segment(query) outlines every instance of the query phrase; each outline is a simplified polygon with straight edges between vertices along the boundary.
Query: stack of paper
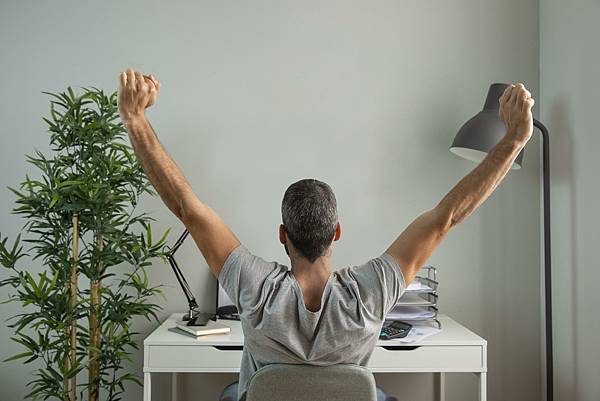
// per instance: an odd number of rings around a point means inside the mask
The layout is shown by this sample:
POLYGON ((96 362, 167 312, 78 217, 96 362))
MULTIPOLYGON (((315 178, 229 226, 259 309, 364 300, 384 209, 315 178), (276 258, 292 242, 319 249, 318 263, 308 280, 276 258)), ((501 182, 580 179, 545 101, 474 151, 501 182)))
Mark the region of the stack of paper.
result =
MULTIPOLYGON (((439 329, 442 326, 437 318, 438 312, 438 292, 437 269, 432 266, 424 266, 419 273, 406 289, 403 295, 389 312, 386 316, 386 320, 405 321, 411 324, 425 324, 427 328, 429 323, 436 324, 439 329)), ((419 331, 419 336, 424 332, 419 331)))
POLYGON ((400 299, 396 305, 402 305, 423 306, 436 306, 435 302, 424 298, 416 293, 405 293, 400 299))
POLYGON ((429 286, 418 280, 414 280, 406 289, 405 292, 408 293, 415 292, 428 293, 433 292, 433 287, 429 286))
POLYGON ((409 320, 421 320, 432 319, 436 317, 436 311, 428 307, 413 306, 407 305, 396 305, 386 316, 386 320, 398 320, 402 321, 409 320))

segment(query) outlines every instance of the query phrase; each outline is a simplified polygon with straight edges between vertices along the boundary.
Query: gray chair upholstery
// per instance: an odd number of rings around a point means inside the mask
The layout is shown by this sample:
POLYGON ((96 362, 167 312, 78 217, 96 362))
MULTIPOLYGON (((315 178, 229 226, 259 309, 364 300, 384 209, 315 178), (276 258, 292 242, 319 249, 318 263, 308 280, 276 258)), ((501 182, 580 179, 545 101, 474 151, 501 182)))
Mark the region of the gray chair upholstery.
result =
POLYGON ((272 364, 259 369, 252 377, 249 382, 245 401, 376 401, 376 387, 373 375, 367 368, 356 365, 347 364, 323 366, 278 364, 272 364))

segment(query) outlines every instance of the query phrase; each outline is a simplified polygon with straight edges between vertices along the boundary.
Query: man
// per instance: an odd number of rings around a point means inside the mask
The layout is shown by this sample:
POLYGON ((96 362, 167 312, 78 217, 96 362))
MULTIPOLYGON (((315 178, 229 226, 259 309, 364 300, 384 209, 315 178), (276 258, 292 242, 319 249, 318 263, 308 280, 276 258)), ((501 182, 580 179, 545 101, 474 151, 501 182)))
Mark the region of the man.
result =
POLYGON ((291 270, 275 262, 267 262, 249 252, 217 214, 200 201, 179 169, 165 151, 145 116, 145 109, 155 104, 161 83, 151 75, 146 76, 130 69, 120 74, 119 110, 135 152, 151 182, 167 206, 188 229, 210 268, 238 308, 245 337, 239 384, 227 388, 225 393, 237 392, 236 399, 244 399, 248 382, 253 373, 265 365, 276 363, 327 365, 341 363, 367 364, 376 342, 385 316, 426 261, 451 229, 466 218, 490 195, 507 173, 516 157, 532 135, 532 108, 534 100, 522 84, 510 85, 500 99, 500 116, 507 127, 505 136, 480 164, 459 182, 435 207, 416 218, 400 235, 381 256, 359 266, 345 268, 332 273, 331 264, 332 243, 340 238, 341 230, 337 215, 335 195, 327 184, 314 180, 301 180, 287 189, 282 202, 282 223, 279 230, 279 238, 290 258, 291 270))

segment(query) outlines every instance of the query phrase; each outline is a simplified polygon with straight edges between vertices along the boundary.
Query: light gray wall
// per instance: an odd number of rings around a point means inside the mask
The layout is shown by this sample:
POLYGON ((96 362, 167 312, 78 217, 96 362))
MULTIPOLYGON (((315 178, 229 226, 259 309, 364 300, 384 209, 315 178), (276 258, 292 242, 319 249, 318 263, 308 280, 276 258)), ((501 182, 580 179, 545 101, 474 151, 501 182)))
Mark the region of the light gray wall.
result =
POLYGON ((600 51, 598 40, 600 36, 600 2, 588 0, 565 2, 558 0, 541 0, 540 5, 541 53, 541 116, 547 124, 551 135, 552 207, 554 294, 554 319, 556 379, 556 400, 595 401, 600 399, 599 369, 600 365, 600 321, 598 312, 600 273, 598 258, 600 215, 597 210, 600 191, 597 177, 600 170, 598 120, 600 85, 599 79, 600 51))
MULTIPOLYGON (((251 250, 267 259, 287 260, 277 240, 280 200, 287 185, 302 177, 317 177, 331 184, 336 192, 344 235, 334 251, 335 266, 359 263, 379 254, 417 214, 435 205, 448 189, 474 165, 449 153, 447 149, 460 124, 480 109, 490 82, 523 80, 536 96, 538 92, 538 4, 536 0, 484 1, 403 1, 256 2, 208 1, 164 2, 0 2, 0 117, 2 133, 0 186, 15 185, 30 169, 22 157, 34 147, 46 149, 47 138, 40 117, 48 112, 48 99, 40 91, 92 85, 115 90, 117 73, 128 66, 156 74, 164 85, 157 106, 148 114, 164 145, 186 174, 201 198, 215 208, 251 250)), ((499 190, 475 215, 455 230, 430 260, 440 268, 442 310, 489 340, 489 400, 539 400, 539 270, 538 153, 535 139, 527 150, 524 170, 510 174, 499 190)), ((189 243, 179 257, 203 309, 210 310, 213 298, 212 279, 201 256, 189 243)), ((388 391, 412 400, 430 400, 432 393, 430 375, 379 375, 378 380, 388 391)), ((21 399, 32 367, 0 363, 0 385, 4 399, 21 399)), ((155 265, 149 280, 166 285, 163 316, 186 307, 174 278, 165 265, 155 265)), ((220 388, 234 376, 216 375, 193 379, 183 377, 180 385, 197 399, 214 399, 220 388)), ((476 398, 475 376, 448 375, 448 400, 467 400, 476 398)), ((16 234, 22 222, 9 213, 15 198, 6 190, 0 197, 0 228, 3 234, 16 234)), ((143 206, 157 217, 157 228, 173 227, 177 234, 182 227, 156 199, 146 199, 143 206)), ((167 399, 169 381, 167 377, 158 381, 155 390, 167 399)), ((16 352, 16 347, 4 339, 0 359, 16 352)), ((156 323, 138 322, 135 327, 147 335, 156 323)), ((15 306, 0 306, 2 318, 18 311, 15 306)), ((127 400, 141 399, 141 389, 131 388, 127 400)), ((135 353, 134 370, 141 372, 142 354, 135 353)), ((11 331, 0 326, 0 335, 5 339, 11 331)))

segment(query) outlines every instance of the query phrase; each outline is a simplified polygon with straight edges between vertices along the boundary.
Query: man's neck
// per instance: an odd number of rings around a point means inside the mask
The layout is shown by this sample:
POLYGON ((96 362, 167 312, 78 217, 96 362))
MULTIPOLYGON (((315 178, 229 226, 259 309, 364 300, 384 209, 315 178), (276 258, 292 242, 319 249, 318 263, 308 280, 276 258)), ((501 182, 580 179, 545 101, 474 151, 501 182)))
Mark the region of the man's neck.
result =
POLYGON ((329 256, 323 256, 311 263, 307 259, 301 258, 291 258, 292 273, 299 285, 302 292, 302 295, 305 306, 308 310, 315 312, 321 308, 321 300, 326 285, 331 275, 331 265, 329 256))
POLYGON ((291 258, 291 267, 292 273, 296 279, 301 285, 305 285, 308 287, 314 288, 314 286, 321 287, 328 280, 331 273, 331 260, 329 256, 322 256, 311 263, 311 262, 304 258, 291 258))

